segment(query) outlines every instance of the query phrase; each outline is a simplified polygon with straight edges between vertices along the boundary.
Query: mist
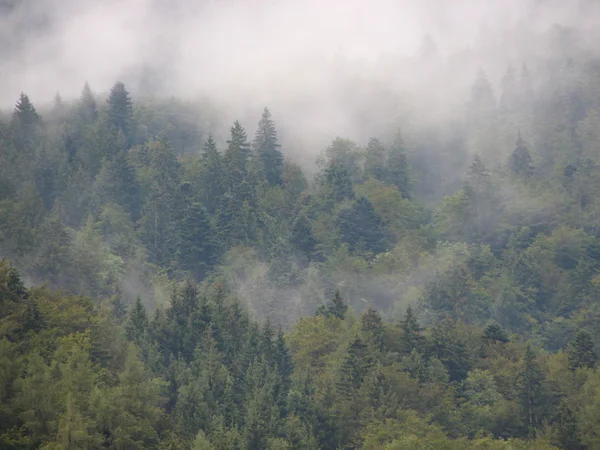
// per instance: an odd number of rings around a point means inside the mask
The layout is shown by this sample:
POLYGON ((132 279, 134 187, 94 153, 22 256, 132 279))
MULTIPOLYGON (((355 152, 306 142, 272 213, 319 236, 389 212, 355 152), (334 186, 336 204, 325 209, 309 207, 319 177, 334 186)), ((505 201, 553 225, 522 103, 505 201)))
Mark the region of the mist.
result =
POLYGON ((116 80, 124 81, 134 96, 173 96, 187 100, 208 99, 231 119, 255 118, 262 107, 269 105, 284 133, 297 140, 309 133, 322 143, 340 134, 360 141, 411 120, 433 123, 443 121, 464 102, 478 69, 483 67, 494 85, 509 63, 519 67, 530 55, 551 50, 540 48, 537 36, 558 21, 564 26, 594 24, 594 15, 576 2, 510 0, 492 3, 482 0, 413 2, 409 0, 257 1, 197 1, 117 0, 43 1, 25 0, 0 7, 0 37, 2 52, 0 106, 11 108, 20 91, 26 92, 36 104, 50 101, 58 91, 64 99, 75 99, 86 80, 97 93, 105 93, 116 80))

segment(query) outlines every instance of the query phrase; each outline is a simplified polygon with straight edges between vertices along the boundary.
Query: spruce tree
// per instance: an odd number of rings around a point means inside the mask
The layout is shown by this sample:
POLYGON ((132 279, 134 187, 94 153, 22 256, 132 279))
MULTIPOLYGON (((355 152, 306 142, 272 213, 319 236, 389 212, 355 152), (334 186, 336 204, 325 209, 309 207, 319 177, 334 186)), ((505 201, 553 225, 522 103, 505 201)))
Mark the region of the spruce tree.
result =
POLYGON ((510 172, 524 179, 528 179, 534 172, 534 168, 532 164, 532 157, 524 141, 519 133, 516 144, 515 150, 511 153, 508 165, 510 172))
POLYGON ((313 236, 311 224, 306 214, 300 213, 293 222, 291 230, 290 242, 297 251, 303 256, 308 259, 312 257, 317 243, 313 236))
POLYGON ((255 154, 261 164, 263 172, 267 182, 272 185, 281 185, 284 159, 280 150, 280 146, 277 141, 277 134, 274 121, 271 118, 271 114, 268 108, 265 107, 255 135, 253 146, 255 154))
POLYGON ((593 369, 596 365, 598 358, 594 348, 594 343, 591 334, 585 330, 579 330, 573 342, 571 342, 570 347, 568 351, 569 365, 570 370, 576 370, 580 368, 588 368, 593 369))
POLYGON ((361 386, 370 369, 376 364, 371 350, 358 336, 351 341, 347 351, 347 355, 342 364, 340 371, 340 376, 337 385, 337 391, 339 395, 346 398, 350 398, 354 396, 356 392, 361 386))
POLYGON ((347 244, 350 251, 367 251, 377 254, 386 250, 389 238, 381 219, 376 213, 370 201, 365 197, 361 197, 350 207, 341 210, 336 219, 336 225, 339 231, 342 242, 347 244))
POLYGON ((80 97, 79 103, 79 107, 80 115, 84 118, 85 122, 89 124, 94 122, 98 116, 97 106, 96 102, 95 97, 88 83, 85 81, 80 97))
POLYGON ((370 138, 366 149, 365 166, 364 171, 365 177, 372 177, 378 180, 385 181, 388 170, 387 165, 387 159, 386 150, 381 141, 377 138, 370 138))
POLYGON ((250 147, 247 141, 247 136, 245 131, 240 122, 236 120, 230 130, 231 138, 227 142, 228 146, 225 152, 223 160, 226 172, 226 178, 228 182, 228 190, 235 191, 237 186, 242 182, 246 180, 248 175, 248 162, 250 155, 250 147))
POLYGON ((412 184, 410 172, 410 168, 407 161, 403 139, 399 130, 394 137, 391 147, 389 148, 387 162, 386 179, 388 183, 396 186, 404 198, 411 199, 411 194, 412 184))
POLYGON ((139 344, 145 337, 149 327, 149 322, 147 312, 145 307, 142 303, 141 298, 138 294, 133 305, 129 312, 125 327, 127 338, 139 344))
POLYGON ((15 142, 16 149, 21 152, 33 152, 32 147, 36 139, 41 123, 41 119, 26 93, 21 93, 18 101, 16 105, 12 116, 11 127, 15 142))
POLYGON ((418 323, 411 306, 408 306, 405 317, 400 323, 400 327, 404 331, 400 339, 402 351, 405 355, 409 355, 413 350, 422 353, 424 349, 425 339, 422 335, 422 330, 418 323))
POLYGON ((224 190, 224 173, 221 155, 218 151, 212 135, 209 136, 204 146, 202 157, 202 169, 201 178, 202 184, 203 202, 209 213, 213 214, 217 209, 221 196, 224 190))
POLYGON ((112 87, 107 101, 108 103, 108 124, 120 131, 125 135, 129 144, 133 144, 133 135, 134 131, 133 118, 133 110, 132 101, 129 93, 122 82, 118 82, 112 87))
POLYGON ((537 362, 535 354, 530 344, 528 345, 526 351, 524 359, 524 366, 518 378, 519 382, 519 400, 523 416, 523 420, 530 435, 534 435, 537 428, 541 425, 545 415, 545 411, 547 396, 544 373, 537 362))
POLYGON ((201 279, 215 264, 218 256, 216 234, 211 223, 210 217, 206 209, 199 203, 192 203, 185 211, 183 217, 179 222, 177 228, 176 255, 182 269, 192 272, 197 279, 201 279))
POLYGON ((325 171, 323 182, 324 194, 326 199, 335 203, 340 202, 346 199, 354 199, 354 194, 351 177, 347 170, 342 165, 332 162, 328 168, 325 171))
POLYGON ((97 204, 114 203, 120 205, 130 216, 133 222, 138 220, 140 216, 140 199, 138 183, 134 167, 129 163, 126 152, 122 151, 115 155, 113 159, 104 159, 99 173, 95 182, 95 191, 97 204))
POLYGON ((375 348, 382 349, 384 345, 385 326, 379 313, 374 308, 368 308, 366 312, 361 317, 361 332, 365 337, 367 342, 374 344, 375 348))

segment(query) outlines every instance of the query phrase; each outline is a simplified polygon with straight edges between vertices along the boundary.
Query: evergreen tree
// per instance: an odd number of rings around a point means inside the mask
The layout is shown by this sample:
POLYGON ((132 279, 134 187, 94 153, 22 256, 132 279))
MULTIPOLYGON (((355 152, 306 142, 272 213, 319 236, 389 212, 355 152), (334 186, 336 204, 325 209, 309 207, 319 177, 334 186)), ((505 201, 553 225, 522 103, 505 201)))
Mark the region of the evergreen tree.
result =
POLYGON ((284 158, 279 148, 280 146, 277 141, 277 134, 274 122, 271 118, 271 114, 268 108, 265 107, 260 121, 258 127, 253 144, 255 154, 261 163, 263 173, 268 183, 272 185, 281 185, 283 181, 282 177, 284 158))
POLYGON ((364 172, 366 177, 372 177, 378 180, 385 181, 387 173, 387 159, 386 150, 381 141, 377 138, 370 138, 366 150, 366 155, 364 172))
POLYGON ((366 312, 361 317, 361 332, 365 337, 367 342, 374 344, 375 348, 382 349, 384 345, 385 329, 384 323, 379 313, 374 308, 368 308, 366 312))
POLYGON ((411 199, 412 182, 410 172, 410 168, 408 164, 404 148, 404 141, 399 130, 395 135, 391 146, 388 152, 386 176, 387 176, 387 182, 396 186, 404 198, 411 199))
POLYGON ((538 364, 536 360, 536 356, 531 346, 528 344, 524 359, 524 366, 519 376, 519 399, 524 422, 530 435, 534 435, 537 428, 541 425, 545 415, 545 410, 547 398, 547 394, 545 384, 545 376, 538 364))
POLYGON ((320 316, 330 317, 332 316, 343 320, 348 307, 342 299, 338 290, 336 290, 334 296, 329 305, 321 305, 317 310, 315 315, 320 316))
POLYGON ((218 256, 217 252, 216 233, 212 226, 209 215, 205 208, 199 203, 193 203, 186 210, 183 217, 178 224, 176 251, 177 257, 182 269, 190 271, 199 279, 203 277, 207 271, 211 269, 216 262, 218 256))
POLYGON ((15 141, 15 147, 21 152, 33 152, 32 147, 37 137, 41 123, 41 119, 26 93, 21 93, 18 101, 16 105, 12 116, 11 127, 15 141))
POLYGON ((120 82, 116 82, 114 86, 112 87, 107 101, 108 103, 108 124, 120 131, 125 135, 129 144, 133 143, 134 128, 133 115, 133 110, 132 101, 129 93, 126 89, 124 83, 120 82))
POLYGON ((509 170, 514 174, 525 179, 527 179, 533 174, 534 170, 532 163, 532 158, 524 141, 519 133, 515 149, 510 156, 509 163, 509 170))
POLYGON ((203 203, 206 207, 209 213, 213 214, 217 209, 221 197, 224 191, 225 174, 223 170, 222 158, 218 151, 212 135, 209 136, 204 146, 202 157, 202 170, 201 177, 202 185, 203 203))
POLYGON ((248 162, 250 155, 250 147, 247 141, 246 133, 240 122, 236 120, 230 130, 231 138, 227 142, 228 146, 225 152, 223 160, 226 171, 226 177, 228 181, 227 186, 230 191, 236 191, 236 187, 248 178, 248 162))
POLYGON ((498 342, 505 343, 509 341, 506 331, 502 328, 500 324, 494 322, 486 326, 483 333, 483 337, 486 341, 493 342, 498 342))
POLYGON ((104 159, 99 173, 95 182, 95 191, 98 206, 107 203, 114 203, 120 205, 130 216, 133 222, 138 220, 140 216, 140 202, 139 188, 134 167, 128 162, 127 153, 122 151, 116 154, 113 159, 104 159))
POLYGON ((293 222, 291 230, 290 242, 294 247, 297 250, 306 258, 310 259, 314 252, 317 243, 313 236, 311 224, 306 214, 300 213, 293 222))
POLYGON ((375 365, 375 361, 372 352, 366 344, 359 338, 359 337, 355 337, 349 344, 346 357, 343 362, 340 371, 340 376, 337 385, 337 392, 343 397, 353 397, 361 386, 371 368, 375 365))
POLYGON ((332 162, 329 167, 325 170, 323 182, 324 194, 326 199, 335 203, 343 201, 345 199, 354 199, 354 194, 351 177, 349 173, 342 165, 332 162))
POLYGON ((87 124, 93 123, 97 119, 98 115, 97 106, 96 102, 95 97, 88 83, 85 82, 80 96, 79 105, 79 110, 81 115, 84 119, 87 124))
POLYGON ((336 220, 336 225, 339 231, 342 242, 346 243, 350 251, 367 251, 377 254, 386 250, 389 237, 380 218, 375 212, 373 206, 367 198, 361 197, 350 207, 341 210, 336 220))
POLYGON ((149 322, 146 309, 142 303, 140 295, 138 295, 135 300, 133 305, 129 313, 125 326, 128 339, 132 340, 137 343, 141 343, 149 329, 149 322))
POLYGON ((513 111, 515 107, 518 100, 518 85, 515 71, 513 67, 509 65, 501 81, 501 88, 500 107, 505 111, 513 111))
POLYGON ((598 359, 594 347, 594 343, 591 335, 585 330, 579 330, 573 342, 572 342, 568 351, 569 363, 569 367, 571 370, 575 370, 579 368, 588 368, 593 369, 596 365, 598 359))
POLYGON ((418 352, 423 352, 424 349, 425 339, 422 335, 422 330, 418 323, 411 306, 408 306, 405 317, 400 323, 400 327, 404 331, 400 339, 402 351, 405 355, 409 355, 414 349, 418 352))
POLYGON ((471 113, 476 115, 478 114, 482 114, 486 115, 491 113, 495 108, 495 103, 494 94, 491 86, 485 73, 482 69, 479 69, 474 83, 471 89, 471 113))

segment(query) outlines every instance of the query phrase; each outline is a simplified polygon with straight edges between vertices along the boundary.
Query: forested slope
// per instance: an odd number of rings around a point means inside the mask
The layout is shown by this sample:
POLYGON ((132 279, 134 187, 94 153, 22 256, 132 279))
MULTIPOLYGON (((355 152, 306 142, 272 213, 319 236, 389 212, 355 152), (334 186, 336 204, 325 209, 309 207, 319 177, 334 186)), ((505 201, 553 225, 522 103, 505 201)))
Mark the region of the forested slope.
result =
POLYGON ((86 84, 76 102, 56 98, 52 105, 37 105, 23 92, 14 109, 0 114, 0 279, 0 448, 14 449, 43 448, 322 449, 351 448, 378 449, 593 449, 600 448, 600 373, 596 367, 600 332, 600 58, 577 44, 586 32, 555 26, 535 38, 552 50, 508 66, 496 89, 482 70, 474 74, 471 91, 442 123, 423 100, 404 122, 395 119, 400 98, 393 97, 361 125, 381 132, 362 143, 339 136, 317 154, 315 170, 277 128, 277 111, 258 111, 257 124, 223 123, 215 104, 131 95, 124 83, 116 82, 107 95, 97 94, 86 84))

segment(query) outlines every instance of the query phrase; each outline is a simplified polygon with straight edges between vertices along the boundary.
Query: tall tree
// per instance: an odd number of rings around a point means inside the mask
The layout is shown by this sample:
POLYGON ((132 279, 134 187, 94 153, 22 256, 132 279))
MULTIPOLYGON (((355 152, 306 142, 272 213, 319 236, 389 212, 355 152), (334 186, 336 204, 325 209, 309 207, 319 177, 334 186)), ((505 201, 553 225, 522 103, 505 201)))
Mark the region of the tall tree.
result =
POLYGON ((329 167, 325 170, 324 177, 322 181, 322 187, 326 199, 333 202, 340 202, 346 199, 354 199, 354 194, 352 180, 349 173, 343 165, 332 162, 329 167))
POLYGON ((228 182, 228 189, 234 191, 243 181, 247 180, 248 174, 248 162, 250 155, 250 146, 247 141, 247 137, 246 132, 237 119, 230 130, 231 136, 227 142, 228 146, 225 152, 223 160, 226 171, 226 178, 228 182))
POLYGON ((532 162, 532 158, 525 142, 522 138, 519 132, 515 150, 511 153, 509 161, 509 170, 514 174, 524 179, 528 179, 533 174, 534 170, 532 162))
POLYGON ((209 215, 204 206, 198 203, 193 203, 186 210, 183 217, 179 222, 177 235, 176 254, 182 268, 192 272, 197 279, 201 279, 216 263, 217 256, 217 250, 216 233, 212 226, 209 215))
POLYGON ((541 425, 545 415, 545 410, 547 398, 547 393, 545 383, 545 376, 536 359, 536 355, 530 345, 528 344, 525 355, 523 368, 519 375, 519 399, 524 422, 530 435, 535 435, 536 430, 541 425))
POLYGON ((402 195, 406 198, 410 199, 411 197, 412 183, 409 164, 408 164, 404 147, 403 137, 398 129, 395 135, 391 146, 388 152, 386 178, 387 182, 396 186, 402 195))
POLYGON ((126 89, 124 83, 119 81, 115 83, 111 90, 107 101, 108 103, 108 124, 120 131, 126 136, 127 140, 130 145, 133 143, 134 132, 133 111, 132 101, 129 93, 126 89))
POLYGON ((85 120, 86 123, 92 123, 96 120, 98 116, 97 105, 94 95, 88 83, 85 82, 80 96, 79 105, 79 110, 81 115, 85 120))
POLYGON ((341 210, 336 220, 336 224, 339 230, 342 242, 346 243, 350 251, 365 251, 377 254, 386 250, 389 238, 381 219, 376 213, 372 204, 366 197, 361 197, 350 207, 341 210))
POLYGON ((594 348, 594 343, 591 334, 585 330, 579 330, 576 335, 568 351, 569 367, 572 371, 581 368, 588 368, 593 369, 596 365, 598 358, 594 348))
POLYGON ((421 353, 424 351, 425 338, 422 334, 422 330, 418 323, 415 315, 411 306, 408 306, 404 319, 400 322, 400 326, 403 331, 401 342, 402 351, 405 355, 409 355, 414 350, 415 350, 421 353))
POLYGON ((12 116, 11 127, 15 141, 16 148, 21 152, 33 152, 32 147, 36 139, 41 123, 41 119, 29 98, 26 94, 21 93, 18 101, 16 105, 12 116))
POLYGON ((366 146, 365 166, 364 170, 365 176, 370 177, 383 181, 386 179, 387 169, 387 159, 386 150, 381 141, 377 138, 370 138, 367 147, 366 146))
POLYGON ((272 185, 282 185, 282 180, 283 166, 284 160, 283 155, 279 149, 280 147, 277 140, 277 133, 275 128, 275 124, 271 117, 269 109, 265 107, 255 135, 253 146, 255 154, 261 163, 263 173, 268 183, 272 185))
POLYGON ((209 135, 203 149, 202 160, 202 169, 201 177, 203 198, 203 202, 209 213, 213 214, 217 209, 221 196, 224 191, 224 186, 225 176, 222 159, 212 135, 209 135))

